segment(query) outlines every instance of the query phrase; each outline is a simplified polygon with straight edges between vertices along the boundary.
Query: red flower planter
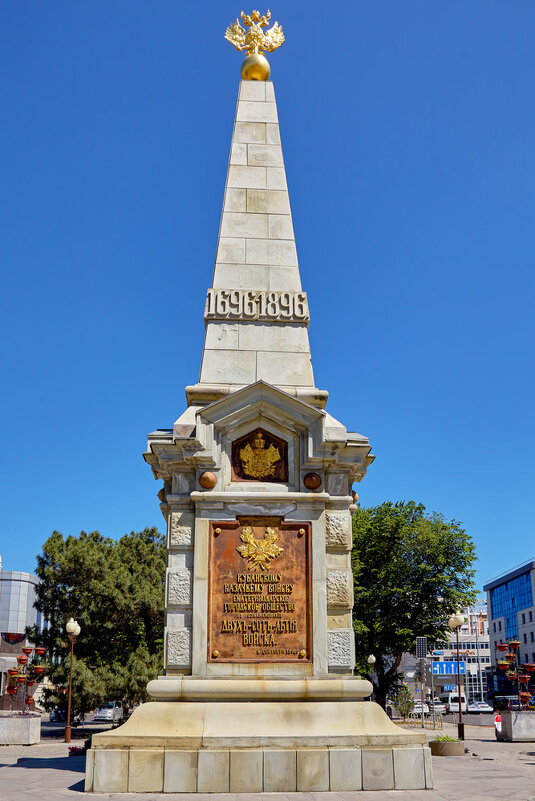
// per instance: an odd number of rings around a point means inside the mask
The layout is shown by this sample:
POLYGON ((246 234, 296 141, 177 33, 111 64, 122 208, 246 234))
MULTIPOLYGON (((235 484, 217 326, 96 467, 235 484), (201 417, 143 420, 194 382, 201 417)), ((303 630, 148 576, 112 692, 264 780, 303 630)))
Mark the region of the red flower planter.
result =
POLYGON ((38 675, 42 674, 44 672, 45 668, 42 666, 35 666, 34 664, 33 669, 34 673, 38 675))
POLYGON ((509 670, 509 663, 507 662, 498 662, 498 668, 503 671, 505 671, 509 670))
POLYGON ((508 652, 504 654, 505 658, 508 662, 512 662, 516 661, 516 654, 513 652, 508 652))
POLYGON ((37 656, 41 656, 45 654, 46 649, 44 647, 40 646, 36 646, 35 649, 35 653, 37 656))
POLYGON ((530 673, 531 673, 535 671, 535 663, 526 663, 524 667, 526 668, 524 669, 530 673))
POLYGON ((25 655, 18 655, 17 658, 17 662, 21 665, 25 665, 28 661, 28 657, 25 655))
POLYGON ((516 651, 520 648, 521 642, 518 640, 510 640, 508 644, 510 649, 514 651, 516 651))
POLYGON ((502 651, 507 651, 508 647, 508 644, 503 642, 500 642, 496 644, 496 646, 497 650, 502 651))

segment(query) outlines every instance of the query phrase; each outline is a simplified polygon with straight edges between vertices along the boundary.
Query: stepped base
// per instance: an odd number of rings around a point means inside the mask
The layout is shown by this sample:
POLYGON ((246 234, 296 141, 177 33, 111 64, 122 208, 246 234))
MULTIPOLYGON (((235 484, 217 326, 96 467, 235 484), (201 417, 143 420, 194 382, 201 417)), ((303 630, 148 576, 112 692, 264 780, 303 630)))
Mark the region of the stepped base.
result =
POLYGON ((410 732, 394 725, 377 704, 363 701, 163 702, 144 703, 120 729, 94 735, 86 766, 86 791, 99 792, 266 792, 421 789, 432 786, 430 754, 423 732, 410 732))

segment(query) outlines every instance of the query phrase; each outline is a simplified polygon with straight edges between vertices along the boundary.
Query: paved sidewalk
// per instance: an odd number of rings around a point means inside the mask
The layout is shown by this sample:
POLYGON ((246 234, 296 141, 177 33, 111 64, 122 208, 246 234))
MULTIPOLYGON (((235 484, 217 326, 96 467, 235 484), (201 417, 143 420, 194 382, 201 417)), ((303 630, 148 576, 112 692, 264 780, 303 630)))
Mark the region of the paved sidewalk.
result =
MULTIPOLYGON (((435 789, 424 791, 399 791, 336 793, 223 794, 149 794, 137 797, 147 801, 234 801, 352 801, 478 801, 535 801, 535 743, 498 743, 492 728, 466 726, 466 745, 471 753, 463 757, 445 758, 433 757, 435 789)), ((30 747, 0 746, 0 801, 100 801, 111 799, 118 801, 136 798, 135 794, 83 794, 85 757, 67 757, 67 746, 62 742, 46 742, 30 747)), ((443 733, 455 735, 455 727, 446 724, 443 733)), ((428 731, 429 739, 434 735, 428 731)))

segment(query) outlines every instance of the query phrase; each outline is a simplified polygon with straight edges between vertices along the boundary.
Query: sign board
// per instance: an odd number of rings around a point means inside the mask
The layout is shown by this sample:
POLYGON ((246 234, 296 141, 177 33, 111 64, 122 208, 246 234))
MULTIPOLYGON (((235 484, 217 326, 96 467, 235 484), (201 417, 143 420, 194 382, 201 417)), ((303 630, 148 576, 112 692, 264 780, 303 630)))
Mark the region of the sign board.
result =
POLYGON ((444 685, 443 687, 443 691, 446 692, 452 692, 458 689, 456 685, 444 685))
POLYGON ((426 659, 427 655, 427 637, 424 636, 416 638, 416 659, 426 659))
POLYGON ((247 520, 214 522, 210 524, 210 547, 208 645, 208 662, 311 662, 310 591, 310 523, 280 523, 280 518, 248 518, 247 520))
POLYGON ((432 662, 432 671, 433 675, 455 675, 459 672, 460 675, 465 675, 465 662, 459 662, 459 671, 457 667, 458 662, 432 662))

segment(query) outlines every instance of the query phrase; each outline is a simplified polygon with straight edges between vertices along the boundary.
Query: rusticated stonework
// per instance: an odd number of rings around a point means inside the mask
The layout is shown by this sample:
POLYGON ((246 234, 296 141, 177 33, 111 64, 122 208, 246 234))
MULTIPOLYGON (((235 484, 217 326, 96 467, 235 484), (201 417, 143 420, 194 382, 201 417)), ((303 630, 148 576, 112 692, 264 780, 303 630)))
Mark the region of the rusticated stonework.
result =
POLYGON ((336 549, 351 550, 352 541, 351 532, 351 519, 348 513, 340 512, 326 512, 325 516, 326 534, 326 547, 336 549))
POLYGON ((352 574, 348 571, 340 570, 327 570, 327 601, 328 607, 338 607, 351 608, 353 604, 352 574))
POLYGON ((341 630, 330 630, 327 632, 328 642, 328 659, 330 667, 346 668, 353 669, 352 646, 353 631, 347 629, 341 630))
POLYGON ((187 568, 174 571, 169 573, 168 580, 168 603, 171 605, 190 605, 192 602, 192 580, 191 571, 187 568))
POLYGON ((169 538, 171 547, 179 547, 192 546, 193 540, 194 514, 188 511, 182 512, 172 512, 170 515, 170 521, 169 526, 170 530, 170 534, 169 538))
POLYGON ((167 667, 189 667, 191 664, 191 629, 183 628, 185 629, 168 630, 167 637, 167 667))

